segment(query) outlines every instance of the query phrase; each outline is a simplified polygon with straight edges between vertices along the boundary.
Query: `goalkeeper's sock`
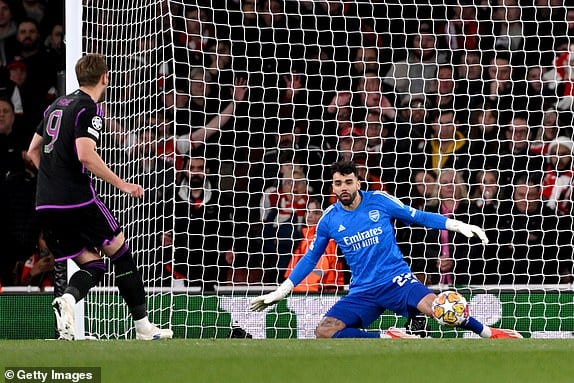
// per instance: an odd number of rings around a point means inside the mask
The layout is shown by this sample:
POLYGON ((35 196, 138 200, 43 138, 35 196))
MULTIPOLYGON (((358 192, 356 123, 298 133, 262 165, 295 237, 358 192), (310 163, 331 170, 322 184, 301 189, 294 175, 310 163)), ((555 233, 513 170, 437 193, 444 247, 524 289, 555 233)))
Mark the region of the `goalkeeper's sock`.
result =
POLYGON ((355 328, 345 328, 333 334, 332 338, 380 338, 380 332, 368 332, 355 328))
POLYGON ((469 317, 467 321, 459 326, 461 328, 472 331, 480 336, 480 337, 485 338, 490 338, 491 336, 491 332, 489 327, 484 325, 473 317, 469 317))

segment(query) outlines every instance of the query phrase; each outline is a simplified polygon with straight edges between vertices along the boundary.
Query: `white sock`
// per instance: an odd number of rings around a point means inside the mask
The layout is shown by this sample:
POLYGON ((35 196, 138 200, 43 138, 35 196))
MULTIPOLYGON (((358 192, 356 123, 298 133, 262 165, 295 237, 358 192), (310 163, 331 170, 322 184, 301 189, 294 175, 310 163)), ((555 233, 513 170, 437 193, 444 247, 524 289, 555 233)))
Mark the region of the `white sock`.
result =
POLYGON ((491 330, 489 326, 484 325, 483 328, 482 332, 480 333, 480 337, 485 338, 489 338, 493 335, 492 334, 491 330))
POLYGON ((143 318, 138 320, 134 320, 135 327, 139 329, 142 329, 147 328, 151 326, 151 324, 147 316, 143 318))
POLYGON ((62 299, 63 299, 67 302, 73 307, 75 306, 76 302, 76 301, 73 295, 69 294, 70 293, 66 293, 62 295, 62 299))

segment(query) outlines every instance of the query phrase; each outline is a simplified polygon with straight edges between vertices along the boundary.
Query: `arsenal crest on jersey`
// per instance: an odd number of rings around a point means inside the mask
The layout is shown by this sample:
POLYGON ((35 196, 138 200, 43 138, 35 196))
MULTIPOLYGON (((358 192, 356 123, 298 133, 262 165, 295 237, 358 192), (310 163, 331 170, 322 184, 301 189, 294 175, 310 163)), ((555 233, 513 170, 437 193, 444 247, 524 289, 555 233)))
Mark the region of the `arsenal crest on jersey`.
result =
POLYGON ((379 218, 380 218, 380 214, 378 210, 370 210, 369 213, 369 218, 374 222, 378 222, 379 218))

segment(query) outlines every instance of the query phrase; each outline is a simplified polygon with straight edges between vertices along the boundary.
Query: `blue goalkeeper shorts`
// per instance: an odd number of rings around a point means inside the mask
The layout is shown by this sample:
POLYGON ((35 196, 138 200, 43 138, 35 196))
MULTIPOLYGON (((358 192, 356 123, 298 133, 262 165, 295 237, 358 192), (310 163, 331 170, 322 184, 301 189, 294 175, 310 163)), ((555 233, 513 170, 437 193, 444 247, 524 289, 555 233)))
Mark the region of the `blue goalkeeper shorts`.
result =
POLYGON ((418 303, 427 295, 433 293, 429 288, 424 285, 415 277, 412 274, 408 273, 394 278, 396 282, 392 282, 364 291, 354 291, 351 289, 350 293, 338 300, 324 316, 338 319, 345 323, 348 328, 366 328, 378 318, 387 309, 406 317, 411 313, 418 312, 417 307, 418 303))

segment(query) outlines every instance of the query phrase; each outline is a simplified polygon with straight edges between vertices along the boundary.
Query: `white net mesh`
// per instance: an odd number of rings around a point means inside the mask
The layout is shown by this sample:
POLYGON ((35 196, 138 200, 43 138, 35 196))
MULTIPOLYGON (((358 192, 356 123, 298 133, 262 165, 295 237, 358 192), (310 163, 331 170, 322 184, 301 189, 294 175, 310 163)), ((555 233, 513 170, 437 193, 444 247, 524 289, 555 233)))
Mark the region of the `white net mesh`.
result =
MULTIPOLYGON (((305 218, 332 203, 328 166, 338 158, 352 158, 359 164, 366 189, 386 191, 414 207, 443 214, 484 227, 491 242, 486 247, 447 232, 396 225, 399 244, 417 276, 433 287, 457 286, 476 307, 476 316, 488 324, 515 328, 530 336, 562 336, 574 320, 570 285, 572 281, 572 97, 570 37, 574 11, 558 1, 537 1, 527 5, 512 0, 403 4, 397 2, 241 0, 213 1, 87 1, 84 10, 84 50, 108 56, 112 80, 106 103, 108 132, 103 146, 103 157, 121 177, 143 184, 147 191, 143 202, 121 197, 103 185, 101 189, 122 223, 149 290, 151 318, 161 326, 170 323, 179 337, 227 337, 237 325, 258 337, 313 337, 312 329, 348 283, 349 275, 336 247, 320 262, 321 276, 308 279, 297 295, 264 314, 247 313, 249 297, 281 283, 312 237, 305 218)), ((103 337, 128 337, 131 324, 110 280, 87 300, 88 333, 103 337)), ((372 326, 402 325, 403 320, 387 314, 372 326)))

